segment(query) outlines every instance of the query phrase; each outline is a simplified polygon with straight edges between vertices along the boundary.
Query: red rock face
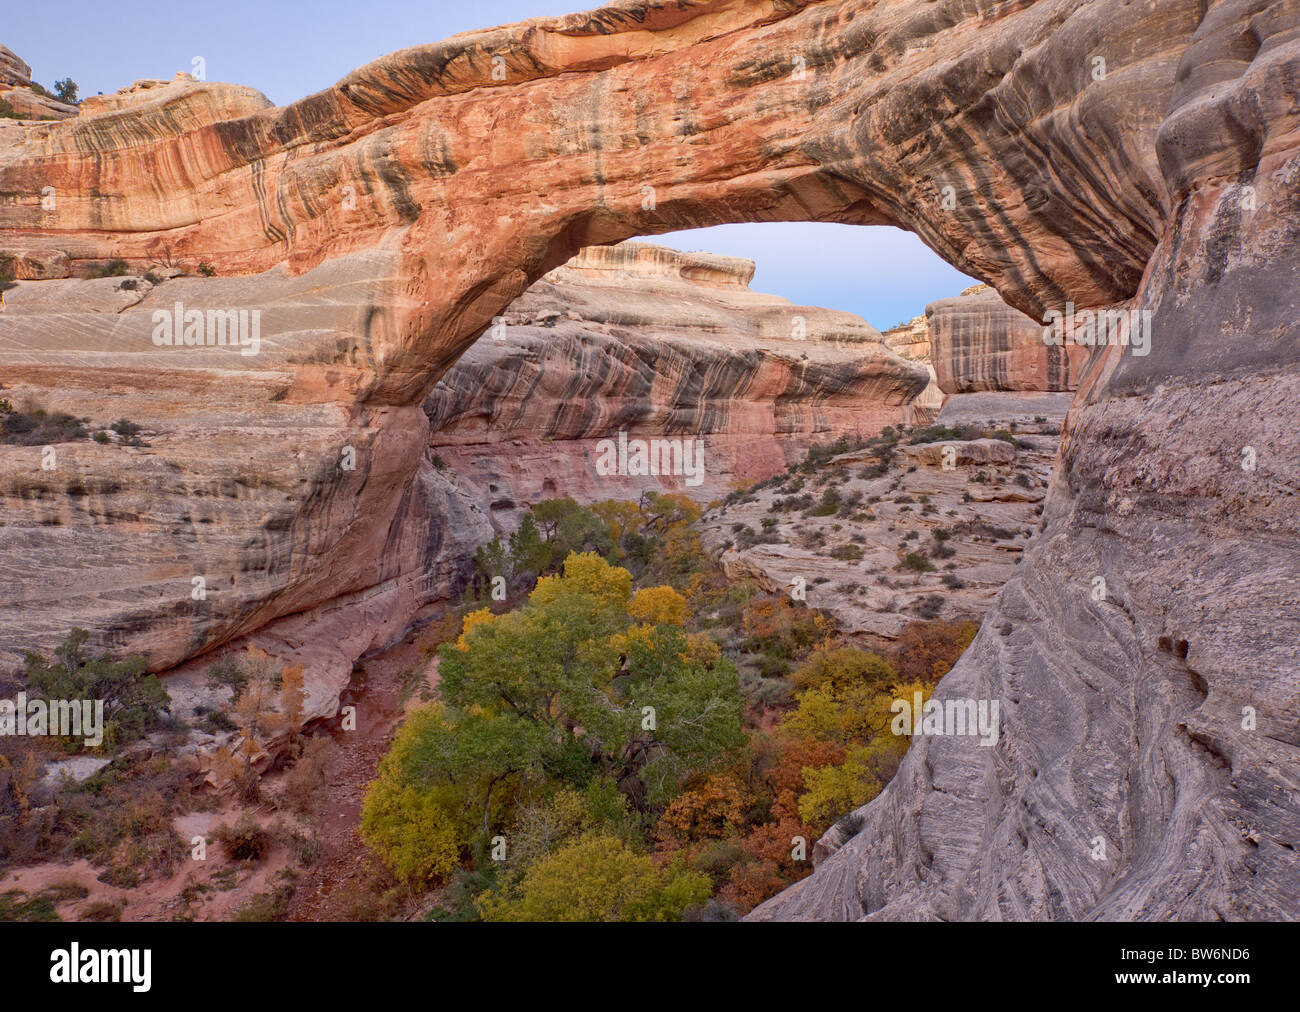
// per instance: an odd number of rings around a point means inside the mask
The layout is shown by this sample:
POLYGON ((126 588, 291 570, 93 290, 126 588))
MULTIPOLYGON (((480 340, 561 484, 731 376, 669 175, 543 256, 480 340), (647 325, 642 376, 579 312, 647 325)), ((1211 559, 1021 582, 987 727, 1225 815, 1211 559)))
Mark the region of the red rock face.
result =
POLYGON ((383 322, 358 361, 366 400, 411 403, 529 282, 587 245, 721 221, 818 220, 898 224, 915 230, 955 264, 994 283, 1012 305, 1037 313, 1068 298, 1082 306, 1112 303, 1133 293, 1166 211, 1152 142, 1174 84, 1167 69, 1188 42, 1196 6, 1188 2, 1156 15, 1118 4, 1104 32, 1090 22, 1059 31, 1071 2, 1023 4, 995 20, 957 14, 957 25, 929 20, 925 4, 705 4, 678 11, 620 8, 474 33, 393 54, 355 72, 332 89, 280 109, 267 108, 233 85, 187 84, 141 93, 119 107, 31 133, 0 165, 0 190, 20 197, 0 210, 7 242, 64 248, 75 261, 121 256, 138 265, 169 258, 192 269, 205 260, 221 275, 258 273, 283 263, 295 274, 332 258, 380 247, 393 253, 392 277, 405 296, 377 308, 383 322), (1107 139, 1109 167, 1072 190, 1060 184, 1054 165, 1097 138, 1107 139), (1094 81, 1086 56, 1104 48, 1109 75, 1094 81), (43 215, 37 196, 46 185, 65 197, 43 215), (980 103, 1013 109, 1006 122, 988 123, 980 103), (1060 94, 1072 112, 1068 126, 1051 116, 1060 94))
POLYGON ((925 307, 930 350, 939 386, 946 394, 962 394, 986 391, 1071 391, 1078 387, 1080 372, 1091 351, 1080 344, 1053 346, 1044 340, 1044 325, 1007 305, 994 290, 981 288, 951 299, 937 301, 925 307))
POLYGON ((211 283, 181 278, 135 294, 58 280, 19 283, 0 322, 3 382, 79 414, 112 412, 117 390, 139 390, 138 413, 158 430, 148 455, 77 446, 47 473, 33 449, 0 457, 8 541, 1 554, 3 629, 36 629, 49 640, 74 612, 100 630, 145 630, 167 664, 277 618, 402 582, 392 549, 410 546, 409 498, 428 445, 420 404, 459 356, 530 283, 584 246, 723 221, 818 220, 902 225, 1035 320, 1050 311, 1130 306, 1153 319, 1149 355, 1112 345, 1092 353, 1080 383, 1039 539, 939 695, 1004 699, 1011 723, 996 750, 952 738, 916 742, 893 784, 863 812, 857 835, 824 841, 819 872, 756 912, 765 917, 1283 917, 1299 909, 1294 738, 1299 429, 1293 422, 1300 334, 1295 308, 1300 230, 1300 112, 1289 89, 1300 67, 1300 2, 1027 0, 998 7, 891 0, 775 4, 717 0, 688 7, 628 5, 471 34, 383 57, 326 91, 281 109, 231 86, 178 83, 94 115, 0 132, 0 244, 6 252, 65 252, 73 269, 112 258, 215 269, 211 283), (247 360, 153 345, 150 314, 162 297, 264 311, 265 348, 247 360), (196 571, 234 588, 195 605, 188 589, 196 571), (1088 861, 1085 843, 1099 834, 1111 842, 1111 862, 1088 861), (338 466, 345 447, 362 450, 355 472, 338 466), (1112 589, 1103 601, 1090 596, 1097 575, 1112 589), (1258 713, 1257 730, 1242 728, 1243 705, 1258 713))

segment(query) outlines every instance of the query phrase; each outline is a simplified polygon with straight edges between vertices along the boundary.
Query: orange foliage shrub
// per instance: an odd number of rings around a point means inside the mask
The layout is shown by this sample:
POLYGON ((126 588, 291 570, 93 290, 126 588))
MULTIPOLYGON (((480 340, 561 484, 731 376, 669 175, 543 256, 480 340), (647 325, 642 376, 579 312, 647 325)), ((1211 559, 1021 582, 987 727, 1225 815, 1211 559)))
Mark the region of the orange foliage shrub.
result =
POLYGON ((797 605, 784 595, 773 595, 752 600, 743 616, 744 629, 751 640, 751 645, 763 650, 777 650, 788 657, 818 646, 828 646, 837 638, 833 620, 819 612, 804 605, 797 605))
POLYGON ((712 774, 699 786, 679 796, 670 803, 657 823, 655 832, 659 839, 670 846, 679 846, 707 839, 721 839, 737 835, 744 825, 747 813, 753 803, 753 797, 734 773, 712 774))
POLYGON ((935 683, 947 673, 973 640, 980 626, 972 622, 936 621, 910 623, 900 636, 891 659, 902 681, 918 680, 935 683))

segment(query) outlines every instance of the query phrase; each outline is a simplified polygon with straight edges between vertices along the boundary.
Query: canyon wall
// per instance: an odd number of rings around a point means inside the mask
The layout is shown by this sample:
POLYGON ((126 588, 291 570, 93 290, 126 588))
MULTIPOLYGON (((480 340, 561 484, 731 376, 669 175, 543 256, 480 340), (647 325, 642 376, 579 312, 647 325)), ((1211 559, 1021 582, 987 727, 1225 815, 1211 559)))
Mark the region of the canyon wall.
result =
POLYGON ((913 412, 909 424, 928 424, 933 422, 944 404, 945 394, 938 384, 937 377, 932 360, 929 328, 926 317, 922 315, 882 333, 886 344, 904 358, 924 364, 929 376, 929 382, 922 392, 912 403, 913 412))
POLYGON ((724 496, 741 482, 765 479, 801 458, 808 445, 844 434, 865 436, 913 417, 913 402, 929 381, 926 367, 895 355, 866 321, 847 313, 799 305, 749 290, 753 262, 627 242, 615 247, 591 247, 535 284, 506 310, 423 402, 432 430, 431 447, 460 486, 474 493, 501 526, 513 527, 524 509, 542 499, 569 495, 585 503, 607 498, 635 499, 646 489, 678 491, 704 502, 724 496), (600 442, 622 432, 631 440, 661 437, 696 442, 703 448, 702 468, 692 459, 693 475, 602 474, 600 442))
POLYGON ((1043 325, 1006 304, 993 289, 981 286, 963 292, 960 296, 931 303, 926 308, 928 345, 939 388, 950 395, 994 390, 1059 392, 1076 390, 1080 370, 1091 352, 1085 345, 1046 345, 1043 325))
MULTIPOLYGON (((1003 734, 992 749, 956 737, 917 741, 892 785, 861 814, 856 834, 824 842, 818 872, 756 911, 755 917, 1285 917, 1300 909, 1297 881, 1297 522, 1297 239, 1300 186, 1300 4, 1295 0, 1169 0, 1155 5, 1116 0, 704 2, 686 6, 633 2, 469 34, 385 56, 323 92, 280 109, 234 86, 177 81, 68 121, 0 130, 0 246, 34 256, 66 256, 73 271, 112 259, 215 272, 219 286, 176 279, 194 308, 260 307, 269 321, 259 356, 157 346, 116 312, 88 327, 75 298, 62 309, 76 356, 33 342, 28 328, 0 333, 2 380, 86 414, 129 384, 151 390, 157 415, 186 419, 140 463, 61 446, 55 470, 42 471, 38 448, 5 451, 2 492, 20 508, 3 532, 4 599, 28 596, 27 613, 0 615, 7 628, 41 623, 45 602, 83 598, 102 637, 128 617, 133 628, 171 616, 172 661, 268 622, 383 585, 429 436, 420 404, 455 360, 528 285, 585 246, 726 221, 815 220, 901 225, 1035 320, 1051 309, 1129 307, 1153 314, 1151 354, 1101 347, 1084 368, 1037 538, 970 649, 936 694, 1001 699, 1003 734), (128 467, 147 467, 218 510, 165 517, 110 507, 128 467), (238 592, 195 601, 190 577, 238 592), (65 562, 31 574, 34 545, 65 562), (1097 835, 1110 842, 1104 862, 1089 857, 1097 835)), ((6 294, 54 313, 55 297, 23 291, 40 280, 6 294)))
POLYGON ((249 643, 306 668, 307 717, 332 715, 357 657, 387 644, 458 591, 473 551, 492 536, 513 531, 527 508, 544 498, 635 499, 645 490, 678 491, 706 501, 726 495, 738 483, 783 471, 811 442, 898 425, 929 378, 925 368, 894 355, 871 325, 851 314, 805 306, 749 290, 753 261, 629 243, 588 249, 540 280, 494 321, 487 334, 437 383, 421 407, 382 411, 383 426, 357 426, 347 411, 287 402, 282 378, 237 366, 277 353, 292 361, 281 327, 305 334, 346 333, 358 309, 348 303, 361 278, 326 279, 307 289, 287 279, 277 299, 261 306, 268 347, 246 357, 238 347, 181 346, 149 373, 132 369, 129 349, 143 347, 155 306, 242 304, 241 280, 167 276, 54 280, 11 287, 0 329, 9 351, 3 394, 21 409, 29 403, 83 417, 107 440, 60 444, 46 470, 41 445, 0 449, 7 581, 19 589, 0 605, 0 658, 12 669, 27 649, 51 650, 74 625, 95 629, 115 652, 144 652, 155 670, 170 670, 177 699, 204 704, 199 675, 219 654, 183 664, 206 639, 238 650, 249 643), (349 589, 269 622, 258 609, 269 581, 309 564, 318 525, 331 532, 335 522, 351 526, 346 555, 328 564, 349 589), (685 474, 600 474, 601 440, 624 432, 631 440, 661 438, 692 444, 685 474), (278 511, 298 496, 320 497, 323 512, 309 525, 278 511), (329 501, 337 482, 364 499, 340 518, 329 501), (266 528, 298 527, 269 557, 266 528), (119 418, 141 427, 134 443, 108 428, 119 418), (39 572, 64 591, 56 593, 26 575, 39 572), (336 448, 337 459, 321 465, 322 447, 336 448), (192 606, 175 605, 186 584, 192 606), (383 524, 358 522, 369 512, 383 524))

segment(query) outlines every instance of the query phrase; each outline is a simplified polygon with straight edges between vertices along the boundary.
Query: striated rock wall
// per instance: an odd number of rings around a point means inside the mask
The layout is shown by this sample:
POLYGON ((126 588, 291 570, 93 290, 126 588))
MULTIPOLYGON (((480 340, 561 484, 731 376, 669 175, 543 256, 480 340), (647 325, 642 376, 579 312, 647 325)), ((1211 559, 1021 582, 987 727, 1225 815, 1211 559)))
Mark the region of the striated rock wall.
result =
POLYGON ((30 403, 85 418, 99 432, 121 417, 143 427, 142 445, 80 441, 57 446, 50 470, 42 470, 43 446, 0 449, 0 496, 9 555, 0 555, 0 575, 18 590, 0 603, 0 656, 13 667, 26 649, 50 649, 74 624, 96 629, 113 650, 145 653, 158 671, 183 662, 205 645, 251 643, 307 666, 308 716, 331 715, 357 657, 391 642, 428 609, 452 596, 477 545, 514 528, 527 505, 554 496, 636 498, 643 489, 679 490, 705 501, 724 495, 740 480, 778 472, 811 441, 897 424, 928 377, 924 369, 893 354, 861 318, 752 292, 753 262, 639 244, 587 250, 511 304, 486 336, 435 387, 422 407, 351 410, 329 403, 296 403, 286 392, 311 364, 303 350, 329 334, 344 343, 375 293, 354 265, 345 277, 322 267, 304 279, 282 278, 274 299, 262 291, 261 344, 255 356, 236 346, 165 347, 151 371, 132 368, 140 349, 152 346, 155 308, 239 306, 247 297, 245 278, 70 279, 12 286, 0 324, 5 395, 21 408, 30 403), (597 473, 598 442, 622 431, 635 438, 671 437, 704 445, 689 474, 640 477, 597 473), (338 592, 322 600, 309 586, 283 619, 263 610, 272 586, 319 567, 338 592), (342 538, 340 559, 313 558, 332 537, 342 538), (311 503, 306 519, 295 516, 299 497, 311 503))
POLYGON ((907 420, 909 424, 930 424, 935 420, 944 403, 945 397, 944 391, 939 387, 931 356, 931 344, 926 316, 922 315, 882 333, 886 344, 906 359, 923 363, 929 374, 929 383, 920 395, 912 402, 910 416, 907 420))
POLYGON ((221 490, 234 526, 102 508, 126 461, 76 449, 68 469, 38 475, 39 454, 5 450, 3 481, 22 521, 5 521, 3 596, 59 601, 89 595, 100 636, 130 607, 144 624, 169 613, 192 655, 234 633, 385 582, 384 543, 428 447, 420 402, 508 302, 583 246, 725 221, 818 220, 901 225, 1036 320, 1049 310, 1130 306, 1153 313, 1152 354, 1140 359, 1115 346, 1093 353, 1066 429, 1041 533, 970 649, 937 694, 997 696, 1007 719, 994 749, 951 738, 917 742, 895 780, 814 875, 756 912, 765 917, 1284 917, 1297 911, 1295 580, 1299 569, 1296 397, 1300 117, 1290 86, 1300 68, 1298 0, 1179 0, 1143 5, 1120 0, 704 2, 688 6, 626 1, 595 11, 478 32, 388 55, 302 102, 273 109, 229 86, 182 83, 128 107, 0 132, 0 247, 67 254, 73 270, 113 257, 214 269, 239 307, 294 311, 265 333, 266 354, 239 364, 157 347, 112 314, 89 326, 75 302, 64 311, 84 363, 73 368, 40 325, 0 333, 0 369, 34 394, 89 414, 119 385, 152 385, 177 424, 172 451, 152 454, 160 478, 221 490), (211 585, 253 588, 197 606, 180 572, 163 571, 178 524, 211 585), (291 445, 301 477, 283 481, 288 444, 236 438, 269 416, 305 433, 291 445), (32 542, 69 562, 29 574, 32 542), (350 441, 362 440, 364 470, 338 469, 350 441), (1112 842, 1107 862, 1091 861, 1084 844, 1099 833, 1112 842), (1095 575, 1112 588, 1104 601, 1090 597, 1095 575), (1241 728, 1243 705, 1258 713, 1256 730, 1241 728))
POLYGON ((1295 249, 1300 207, 1297 112, 1280 81, 1297 66, 1300 23, 1291 4, 1219 4, 1207 11, 1177 69, 1177 85, 1157 140, 1166 189, 1175 207, 1133 305, 1154 313, 1152 355, 1143 358, 1110 346, 1086 370, 1070 417, 1041 532, 974 643, 936 692, 939 699, 996 698, 1003 705, 1002 742, 987 750, 958 737, 919 737, 887 791, 858 814, 856 832, 833 831, 821 843, 818 872, 754 912, 753 917, 856 919, 1294 919, 1300 907, 1298 864, 1300 681, 1294 649, 1300 630, 1295 589, 1300 578, 1299 439, 1288 402, 1300 383, 1295 249), (1224 125, 1249 121, 1246 139, 1224 125), (1093 860, 1098 836, 1107 843, 1104 860, 1093 860))
POLYGON ((1091 350, 1081 345, 1046 345, 1043 325, 1006 304, 995 290, 980 285, 953 299, 940 300, 925 307, 929 346, 939 388, 950 394, 990 391, 1070 391, 1078 388, 1080 372, 1091 350))

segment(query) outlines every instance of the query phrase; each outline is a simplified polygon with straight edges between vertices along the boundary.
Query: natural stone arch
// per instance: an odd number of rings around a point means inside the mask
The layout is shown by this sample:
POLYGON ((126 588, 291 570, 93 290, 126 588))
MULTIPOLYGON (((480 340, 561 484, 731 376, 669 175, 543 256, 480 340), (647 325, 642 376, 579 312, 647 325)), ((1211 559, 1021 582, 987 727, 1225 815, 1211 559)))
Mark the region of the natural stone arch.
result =
POLYGON ((210 262, 220 274, 259 272, 284 262, 294 273, 356 251, 387 248, 405 300, 391 308, 368 399, 407 403, 526 284, 586 245, 702 225, 758 220, 830 220, 911 228, 952 264, 995 285, 1009 302, 1032 313, 1070 298, 1085 306, 1131 297, 1168 208, 1156 167, 1155 132, 1175 84, 1168 68, 1188 44, 1196 3, 1161 10, 1161 34, 1143 33, 1150 11, 1116 3, 1103 20, 1080 2, 951 3, 632 4, 467 35, 397 53, 357 70, 331 89, 277 110, 247 90, 218 85, 147 90, 108 114, 50 128, 3 168, 4 189, 23 194, 39 179, 72 196, 61 203, 51 230, 26 228, 40 219, 30 203, 0 210, 0 225, 34 246, 77 238, 74 254, 149 259, 166 247, 177 259, 210 262), (1105 79, 1093 80, 1093 55, 1106 60, 1105 79), (1080 152, 1105 148, 1104 164, 1080 152))

